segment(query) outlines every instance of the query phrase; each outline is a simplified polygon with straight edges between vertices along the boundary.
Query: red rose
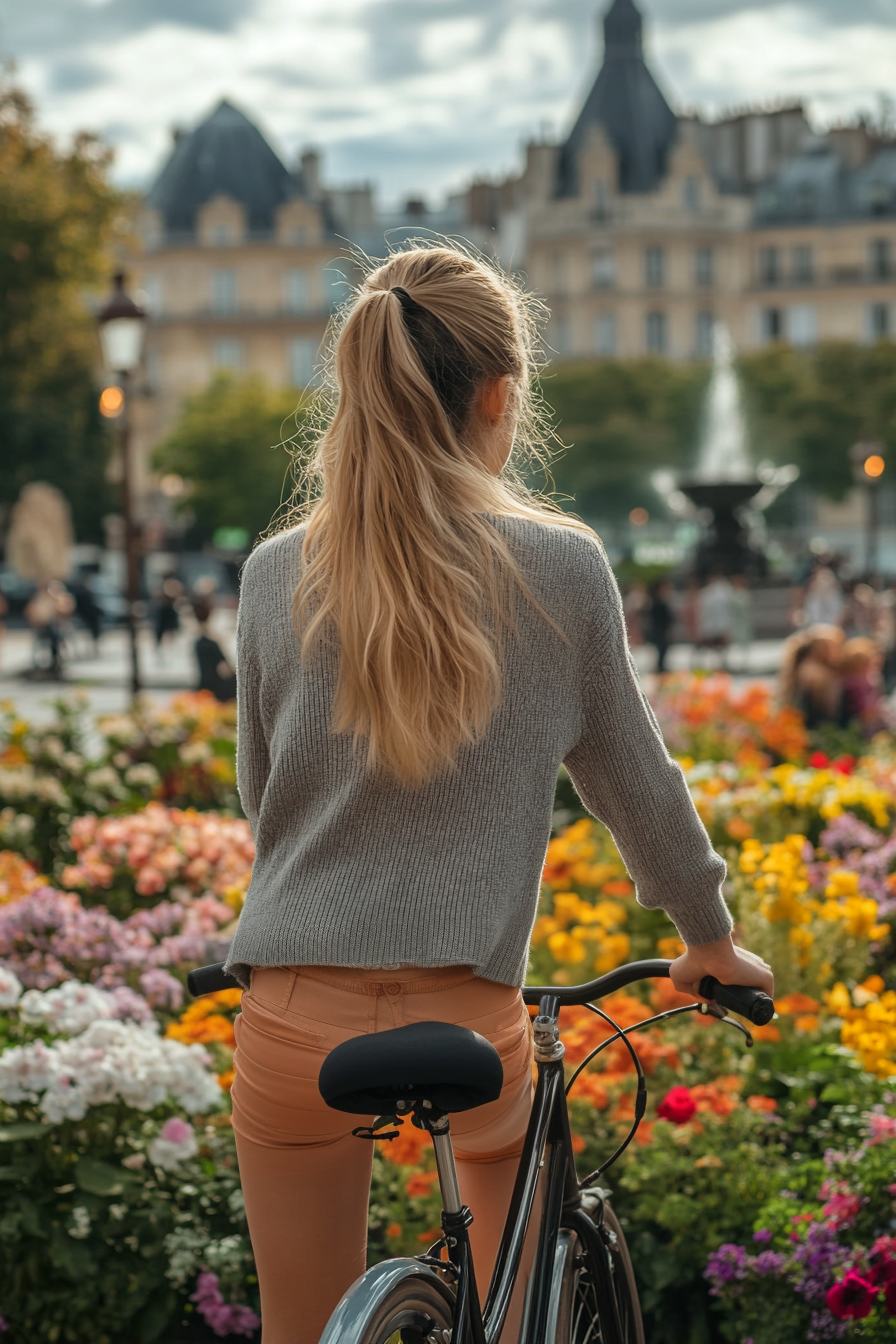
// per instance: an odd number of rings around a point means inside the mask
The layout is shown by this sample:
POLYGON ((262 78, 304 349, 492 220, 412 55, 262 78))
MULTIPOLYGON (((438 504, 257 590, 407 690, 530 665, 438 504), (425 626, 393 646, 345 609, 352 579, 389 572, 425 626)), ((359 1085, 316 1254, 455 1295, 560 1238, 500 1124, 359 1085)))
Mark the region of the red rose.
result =
POLYGON ((851 755, 845 755, 832 762, 832 768, 836 771, 844 775, 849 776, 854 772, 856 764, 856 758, 851 755))
POLYGON ((667 1094, 657 1108, 657 1113, 659 1117, 678 1125, 686 1123, 694 1116, 697 1110, 697 1106, 688 1088, 683 1086, 675 1086, 667 1094))
POLYGON ((875 1291, 871 1284, 854 1271, 849 1271, 841 1282, 833 1286, 826 1294, 826 1303, 832 1314, 838 1319, 863 1319, 869 1316, 874 1307, 875 1291))
POLYGON ((885 1285, 883 1291, 883 1296, 886 1309, 889 1316, 896 1317, 896 1277, 892 1277, 885 1285))
POLYGON ((809 766, 813 768, 820 769, 826 768, 830 763, 830 758, 824 752, 818 751, 809 756, 809 766))

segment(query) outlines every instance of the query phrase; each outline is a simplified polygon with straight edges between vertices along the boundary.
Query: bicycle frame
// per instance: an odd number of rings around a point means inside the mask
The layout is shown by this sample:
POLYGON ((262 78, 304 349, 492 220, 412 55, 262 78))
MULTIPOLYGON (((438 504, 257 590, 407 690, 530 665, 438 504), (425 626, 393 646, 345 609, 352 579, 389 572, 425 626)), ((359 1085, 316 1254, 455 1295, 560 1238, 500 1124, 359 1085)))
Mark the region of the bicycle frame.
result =
MULTIPOLYGON (((465 1231, 461 1238, 467 1244, 459 1258, 457 1309, 451 1344, 499 1344, 521 1262, 523 1246, 536 1199, 540 1172, 546 1168, 539 1237, 529 1288, 521 1344, 547 1344, 548 1320, 555 1319, 559 1289, 557 1248, 561 1229, 569 1228, 589 1243, 593 1263, 610 1271, 607 1252, 591 1220, 582 1211, 582 1197, 577 1176, 565 1094, 564 1050, 559 1034, 560 996, 552 991, 541 996, 536 1024, 535 1062, 537 1070, 536 1091, 510 1205, 485 1306, 480 1314, 474 1279, 469 1273, 469 1246, 465 1231)), ((621 1344, 618 1322, 604 1323, 605 1344, 621 1344)), ((667 974, 665 962, 662 971, 652 973, 667 974)))

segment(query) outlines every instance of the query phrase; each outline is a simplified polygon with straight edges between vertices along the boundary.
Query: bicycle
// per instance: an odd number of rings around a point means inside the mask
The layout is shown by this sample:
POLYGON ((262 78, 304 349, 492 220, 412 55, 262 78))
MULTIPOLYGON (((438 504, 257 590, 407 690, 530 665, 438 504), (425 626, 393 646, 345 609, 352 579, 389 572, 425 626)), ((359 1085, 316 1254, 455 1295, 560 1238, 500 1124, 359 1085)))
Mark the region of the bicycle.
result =
MULTIPOLYGON (((450 1135, 449 1115, 497 1099, 503 1083, 501 1060, 489 1042, 472 1031, 445 1022, 418 1023, 346 1041, 326 1056, 318 1082, 323 1099, 336 1110, 378 1118, 353 1132, 366 1139, 391 1138, 405 1119, 428 1132, 433 1144, 442 1203, 442 1237, 424 1255, 386 1260, 370 1269, 342 1296, 319 1344, 498 1344, 506 1319, 542 1170, 544 1184, 538 1241, 526 1296, 520 1344, 645 1344, 634 1272, 622 1229, 598 1180, 630 1144, 646 1109, 646 1078, 629 1036, 660 1021, 691 1011, 712 1015, 739 1029, 752 1046, 749 1030, 726 1015, 729 1008, 758 1026, 772 1020, 775 1003, 759 990, 721 985, 710 976, 701 981, 700 994, 710 1001, 672 1008, 624 1029, 592 1002, 643 979, 668 977, 670 961, 652 960, 627 964, 582 986, 524 987, 524 1002, 539 1009, 533 1023, 536 1090, 513 1193, 485 1305, 480 1307, 468 1231, 474 1215, 461 1201, 450 1135), (576 1170, 566 1099, 580 1072, 616 1039, 625 1042, 637 1074, 634 1122, 621 1145, 601 1166, 580 1181, 576 1170), (559 1017, 561 1008, 572 1005, 588 1007, 612 1030, 566 1080, 559 1017)), ((187 981, 193 995, 236 985, 219 964, 192 972, 187 981)))

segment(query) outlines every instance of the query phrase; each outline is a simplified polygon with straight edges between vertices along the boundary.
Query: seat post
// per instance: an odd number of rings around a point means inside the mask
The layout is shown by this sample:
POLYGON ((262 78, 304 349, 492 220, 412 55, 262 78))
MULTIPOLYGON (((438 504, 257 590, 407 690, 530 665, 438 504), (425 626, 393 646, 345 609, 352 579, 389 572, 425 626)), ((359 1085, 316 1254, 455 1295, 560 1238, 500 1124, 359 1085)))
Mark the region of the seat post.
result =
POLYGON ((457 1172, 450 1134, 449 1119, 446 1114, 428 1123, 427 1127, 432 1138, 443 1207, 448 1214, 458 1214, 462 1208, 457 1172))

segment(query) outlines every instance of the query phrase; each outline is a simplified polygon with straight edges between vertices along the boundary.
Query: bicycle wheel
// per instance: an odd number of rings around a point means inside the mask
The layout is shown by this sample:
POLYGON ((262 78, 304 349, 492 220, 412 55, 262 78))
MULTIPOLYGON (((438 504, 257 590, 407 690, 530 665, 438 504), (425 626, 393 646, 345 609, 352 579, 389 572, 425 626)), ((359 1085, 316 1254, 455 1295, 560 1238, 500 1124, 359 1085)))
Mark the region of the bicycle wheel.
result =
POLYGON ((357 1337, 357 1344, 449 1344, 453 1321, 453 1309, 444 1296, 432 1284, 412 1279, 398 1285, 383 1301, 357 1337))
POLYGON ((646 1344, 632 1263, 620 1224, 610 1205, 604 1202, 602 1227, 597 1225, 592 1210, 586 1206, 581 1212, 594 1224, 593 1231, 587 1234, 571 1228, 564 1236, 564 1258, 557 1310, 555 1344, 607 1344, 615 1338, 612 1325, 614 1296, 620 1327, 619 1344, 646 1344), (604 1272, 594 1261, 594 1255, 605 1255, 602 1247, 609 1251, 609 1268, 604 1272))

